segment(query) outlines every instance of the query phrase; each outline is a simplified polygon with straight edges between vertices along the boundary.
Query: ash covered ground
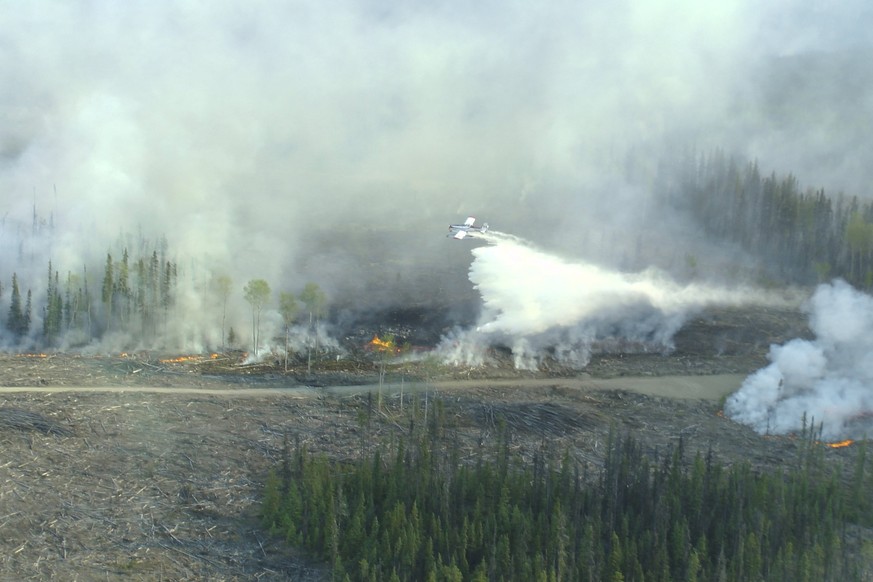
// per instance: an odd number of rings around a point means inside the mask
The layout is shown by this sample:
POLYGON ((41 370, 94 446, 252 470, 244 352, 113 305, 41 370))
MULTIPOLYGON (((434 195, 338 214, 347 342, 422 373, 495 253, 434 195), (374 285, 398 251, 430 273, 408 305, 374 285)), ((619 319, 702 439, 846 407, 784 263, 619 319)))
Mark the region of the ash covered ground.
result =
MULTIPOLYGON (((689 456, 710 450, 727 463, 746 459, 762 470, 792 462, 798 446, 794 439, 765 437, 720 415, 722 398, 765 361, 769 344, 806 334, 804 317, 795 311, 760 309, 755 311, 713 310, 690 320, 675 338, 675 349, 668 353, 607 353, 595 355, 586 370, 549 369, 519 372, 496 349, 490 366, 463 368, 390 360, 379 390, 380 353, 368 351, 360 341, 380 333, 429 333, 408 313, 365 324, 346 336, 347 357, 319 357, 310 371, 301 356, 286 373, 284 363, 269 358, 258 364, 243 365, 241 354, 179 358, 149 354, 90 356, 59 354, 0 356, 0 380, 5 387, 0 395, 0 438, 4 453, 0 471, 0 579, 106 579, 327 580, 330 574, 258 528, 258 498, 266 472, 280 460, 286 436, 312 451, 345 461, 405 435, 413 419, 421 419, 426 401, 442 400, 447 421, 446 438, 457 439, 470 456, 489 443, 501 419, 510 427, 513 450, 527 457, 546 446, 569 453, 583 468, 597 472, 610 428, 637 436, 653 455, 684 443, 689 456), (359 421, 366 414, 372 419, 368 430, 359 421)), ((852 447, 828 451, 834 462, 852 462, 852 447)))

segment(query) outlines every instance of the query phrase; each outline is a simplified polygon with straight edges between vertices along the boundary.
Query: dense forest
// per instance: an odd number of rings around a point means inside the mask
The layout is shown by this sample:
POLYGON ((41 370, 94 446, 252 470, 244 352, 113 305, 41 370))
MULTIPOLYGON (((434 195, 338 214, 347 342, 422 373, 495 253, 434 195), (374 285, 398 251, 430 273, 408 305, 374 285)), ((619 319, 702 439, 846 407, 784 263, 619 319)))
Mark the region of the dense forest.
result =
POLYGON ((531 462, 524 462, 511 445, 509 432, 503 428, 472 457, 462 453, 441 419, 439 402, 426 427, 407 431, 408 436, 372 452, 363 442, 359 460, 343 462, 309 454, 302 445, 286 443, 282 462, 267 477, 262 508, 263 524, 275 534, 332 565, 333 580, 560 581, 726 581, 743 580, 816 581, 862 579, 857 544, 851 541, 852 524, 872 525, 871 482, 862 445, 852 467, 830 466, 814 429, 804 429, 798 465, 784 471, 761 473, 745 463, 725 466, 706 453, 687 458, 682 443, 670 451, 649 451, 631 436, 611 435, 602 471, 586 475, 566 451, 562 456, 544 446, 531 462))
POLYGON ((688 214, 709 238, 735 244, 758 260, 764 277, 779 283, 811 284, 839 277, 862 289, 873 288, 873 201, 842 195, 828 196, 823 189, 802 189, 794 176, 761 175, 757 162, 745 162, 718 151, 705 155, 691 154, 676 167, 664 172, 657 190, 661 202, 688 214))
MULTIPOLYGON (((83 264, 77 271, 67 270, 62 273, 49 258, 43 280, 24 283, 17 272, 13 272, 9 286, 9 305, 5 327, 14 342, 23 343, 29 341, 40 347, 54 347, 63 342, 68 345, 83 345, 108 333, 119 332, 130 334, 146 344, 162 336, 170 313, 175 303, 178 277, 177 264, 171 259, 166 238, 155 241, 142 239, 134 243, 130 236, 119 240, 117 252, 106 252, 103 268, 96 273, 83 264), (39 303, 34 302, 31 286, 41 290, 39 303), (132 257, 127 248, 137 248, 137 255, 132 257), (38 330, 32 327, 36 322, 40 323, 38 330)), ((38 221, 35 210, 33 234, 25 239, 33 246, 52 243, 53 222, 38 221)), ((24 256, 25 245, 21 242, 19 253, 24 256)), ((22 265, 30 262, 23 256, 19 256, 22 265)))

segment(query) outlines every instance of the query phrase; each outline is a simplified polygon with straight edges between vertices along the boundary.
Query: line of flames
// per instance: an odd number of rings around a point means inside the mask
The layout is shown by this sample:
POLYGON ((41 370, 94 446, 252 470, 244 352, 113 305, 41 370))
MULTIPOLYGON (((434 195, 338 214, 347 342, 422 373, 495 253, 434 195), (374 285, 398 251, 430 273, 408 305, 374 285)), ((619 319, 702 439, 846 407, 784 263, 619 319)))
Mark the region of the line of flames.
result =
POLYGON ((199 361, 201 358, 198 356, 180 356, 175 358, 159 359, 160 363, 180 363, 192 361, 199 361))
POLYGON ((830 443, 824 443, 827 447, 832 448, 842 448, 847 447, 853 444, 855 440, 849 439, 843 441, 830 443))
MULTIPOLYGON (((163 359, 159 360, 160 363, 173 363, 196 362, 201 361, 205 358, 203 356, 195 355, 188 355, 186 356, 180 356, 175 358, 171 358, 163 359)), ((218 358, 220 354, 212 353, 208 358, 214 360, 218 358)))

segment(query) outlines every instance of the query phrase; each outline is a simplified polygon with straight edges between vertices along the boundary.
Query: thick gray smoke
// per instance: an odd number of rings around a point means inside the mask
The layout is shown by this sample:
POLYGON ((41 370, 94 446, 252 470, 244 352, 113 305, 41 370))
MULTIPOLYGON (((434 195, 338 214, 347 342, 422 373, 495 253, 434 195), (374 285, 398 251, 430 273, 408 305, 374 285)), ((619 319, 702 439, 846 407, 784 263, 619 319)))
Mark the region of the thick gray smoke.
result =
POLYGON ((480 236, 490 244, 473 249, 469 278, 482 297, 483 310, 475 329, 455 332, 441 342, 440 350, 446 360, 456 364, 477 365, 486 362, 487 348, 498 345, 511 349, 517 369, 536 369, 546 356, 566 365, 581 368, 587 364, 595 343, 608 344, 625 351, 641 350, 666 351, 672 347, 672 338, 689 316, 708 306, 780 302, 779 298, 749 289, 730 289, 701 283, 679 284, 664 273, 654 269, 633 273, 624 273, 579 260, 569 260, 541 250, 516 237, 493 231, 480 236))
MULTIPOLYGON (((213 274, 228 273, 234 283, 227 319, 239 330, 247 324, 241 289, 250 278, 265 278, 275 290, 297 291, 306 281, 318 281, 330 295, 398 301, 435 286, 421 284, 446 254, 437 232, 446 221, 475 212, 518 233, 539 232, 562 249, 597 244, 621 255, 642 230, 658 230, 665 249, 682 228, 647 203, 646 180, 658 152, 719 147, 761 157, 761 166, 804 172, 799 178, 812 185, 847 168, 861 184, 868 154, 840 132, 843 114, 834 103, 821 120, 807 113, 821 110, 815 98, 775 112, 769 105, 797 92, 792 77, 764 95, 772 59, 841 51, 852 56, 867 39, 869 8, 860 0, 816 4, 787 0, 770 5, 744 0, 706 4, 689 0, 500 2, 341 0, 334 2, 259 0, 245 2, 40 0, 7 7, 0 17, 0 278, 5 289, 15 271, 42 305, 48 259, 61 274, 88 272, 93 296, 99 295, 99 271, 109 249, 117 256, 127 240, 168 238, 170 256, 179 266, 180 304, 172 344, 214 344, 218 336, 215 298, 202 292, 213 274), (34 205, 51 236, 30 239, 34 205), (629 150, 648 162, 632 172, 625 166, 629 150), (376 250, 358 241, 402 240, 376 250)), ((857 132, 873 102, 854 91, 850 126, 857 132)), ((837 96, 856 71, 826 68, 824 77, 837 96)))
POLYGON ((738 392, 730 396, 725 405, 725 414, 736 421, 750 426, 761 434, 786 434, 800 431, 805 423, 822 423, 823 437, 830 440, 864 437, 873 427, 873 334, 873 297, 856 290, 842 280, 819 286, 809 304, 810 326, 816 337, 812 340, 795 339, 781 346, 773 345, 770 351, 770 365, 747 378, 738 392))

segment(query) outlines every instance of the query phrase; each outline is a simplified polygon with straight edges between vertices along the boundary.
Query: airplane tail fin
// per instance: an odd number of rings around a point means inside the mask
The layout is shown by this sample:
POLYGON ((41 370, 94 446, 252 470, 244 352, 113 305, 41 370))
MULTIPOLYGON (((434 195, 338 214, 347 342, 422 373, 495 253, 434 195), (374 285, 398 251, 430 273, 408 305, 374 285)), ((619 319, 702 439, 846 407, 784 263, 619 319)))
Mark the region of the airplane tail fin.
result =
POLYGON ((484 233, 488 231, 489 227, 489 224, 487 223, 483 223, 480 232, 484 233))

